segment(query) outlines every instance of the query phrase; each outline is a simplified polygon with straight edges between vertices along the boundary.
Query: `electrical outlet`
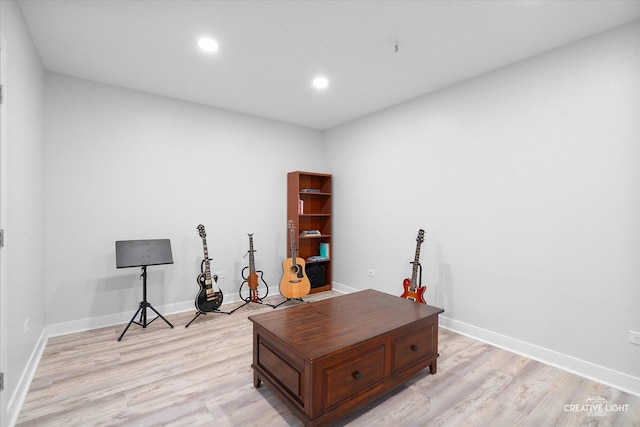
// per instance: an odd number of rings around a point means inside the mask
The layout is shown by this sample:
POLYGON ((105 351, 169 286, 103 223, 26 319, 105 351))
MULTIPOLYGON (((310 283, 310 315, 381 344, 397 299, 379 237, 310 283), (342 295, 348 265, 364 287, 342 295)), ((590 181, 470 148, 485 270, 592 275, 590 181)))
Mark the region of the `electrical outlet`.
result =
POLYGON ((28 334, 29 326, 29 318, 27 318, 24 323, 24 325, 23 329, 24 335, 26 335, 28 334))
POLYGON ((225 271, 219 271, 214 273, 219 279, 224 278, 225 278, 225 271))
POLYGON ((370 277, 375 277, 376 275, 375 270, 373 269, 368 269, 367 271, 367 275, 370 277))
POLYGON ((640 332, 636 332, 629 330, 628 335, 628 342, 629 342, 633 344, 640 345, 640 332))

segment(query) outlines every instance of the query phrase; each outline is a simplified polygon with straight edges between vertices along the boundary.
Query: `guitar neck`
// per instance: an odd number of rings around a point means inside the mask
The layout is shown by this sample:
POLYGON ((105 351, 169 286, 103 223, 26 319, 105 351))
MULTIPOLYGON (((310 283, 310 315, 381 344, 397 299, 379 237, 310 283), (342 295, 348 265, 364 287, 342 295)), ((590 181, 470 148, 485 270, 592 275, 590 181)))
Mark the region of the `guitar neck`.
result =
POLYGON ((249 254, 249 264, 250 274, 255 274, 255 270, 254 251, 252 235, 253 234, 249 234, 249 247, 250 245, 249 254))
POLYGON ((204 262, 205 268, 204 275, 205 273, 205 278, 207 281, 211 281, 210 263, 208 255, 207 243, 205 238, 202 238, 203 242, 204 262))
POLYGON ((292 226, 290 230, 291 253, 291 258, 293 263, 295 264, 296 260, 296 254, 295 235, 295 231, 292 226))
POLYGON ((413 264, 412 278, 411 283, 411 287, 410 285, 411 290, 415 292, 416 287, 417 289, 417 284, 420 254, 421 242, 418 241, 416 248, 415 256, 413 264))

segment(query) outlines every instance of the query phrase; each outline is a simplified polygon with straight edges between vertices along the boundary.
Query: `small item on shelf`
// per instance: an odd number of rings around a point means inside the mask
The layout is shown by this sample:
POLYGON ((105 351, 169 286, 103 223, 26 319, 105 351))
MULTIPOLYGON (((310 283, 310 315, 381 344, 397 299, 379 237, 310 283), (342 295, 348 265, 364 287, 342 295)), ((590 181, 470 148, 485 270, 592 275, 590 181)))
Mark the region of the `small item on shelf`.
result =
POLYGON ((306 266, 306 272, 311 284, 311 288, 315 288, 327 285, 326 284, 326 267, 322 264, 310 264, 306 266))
POLYGON ((319 193, 322 191, 319 189, 309 188, 306 188, 299 190, 304 193, 319 193))
POLYGON ((318 256, 312 256, 308 258, 307 257, 307 261, 314 262, 328 261, 329 259, 328 257, 318 256))
POLYGON ((304 201, 301 199, 299 199, 298 202, 298 213, 299 215, 303 215, 304 213, 304 201))
POLYGON ((329 243, 320 243, 319 248, 320 256, 324 258, 329 259, 330 255, 329 254, 329 243))

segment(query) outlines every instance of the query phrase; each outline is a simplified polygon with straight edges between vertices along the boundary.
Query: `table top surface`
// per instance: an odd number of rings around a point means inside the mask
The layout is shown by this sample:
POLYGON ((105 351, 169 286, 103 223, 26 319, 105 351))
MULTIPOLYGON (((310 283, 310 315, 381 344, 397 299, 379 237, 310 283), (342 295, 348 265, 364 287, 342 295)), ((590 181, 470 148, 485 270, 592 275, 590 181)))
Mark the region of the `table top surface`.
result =
POLYGON ((374 337, 387 333, 411 323, 442 313, 445 310, 370 289, 336 297, 251 316, 248 318, 255 324, 264 328, 306 358, 311 359, 321 357, 374 337))

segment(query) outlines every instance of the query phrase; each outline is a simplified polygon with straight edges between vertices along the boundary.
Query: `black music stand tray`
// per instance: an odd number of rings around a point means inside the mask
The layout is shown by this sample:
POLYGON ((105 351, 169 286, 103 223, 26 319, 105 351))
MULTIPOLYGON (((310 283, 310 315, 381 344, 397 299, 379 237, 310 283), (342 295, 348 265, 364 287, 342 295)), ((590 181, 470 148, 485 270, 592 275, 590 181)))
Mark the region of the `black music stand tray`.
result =
POLYGON ((143 280, 143 300, 139 303, 139 307, 122 333, 117 340, 121 341, 131 324, 135 323, 145 328, 151 323, 159 317, 167 323, 171 328, 175 327, 147 301, 147 266, 154 265, 173 264, 170 239, 156 239, 154 240, 140 240, 116 241, 116 263, 118 268, 141 267, 142 271, 141 277, 143 280), (158 316, 148 321, 147 321, 147 307, 155 312, 158 316), (140 318, 137 322, 136 319, 139 313, 140 318))

